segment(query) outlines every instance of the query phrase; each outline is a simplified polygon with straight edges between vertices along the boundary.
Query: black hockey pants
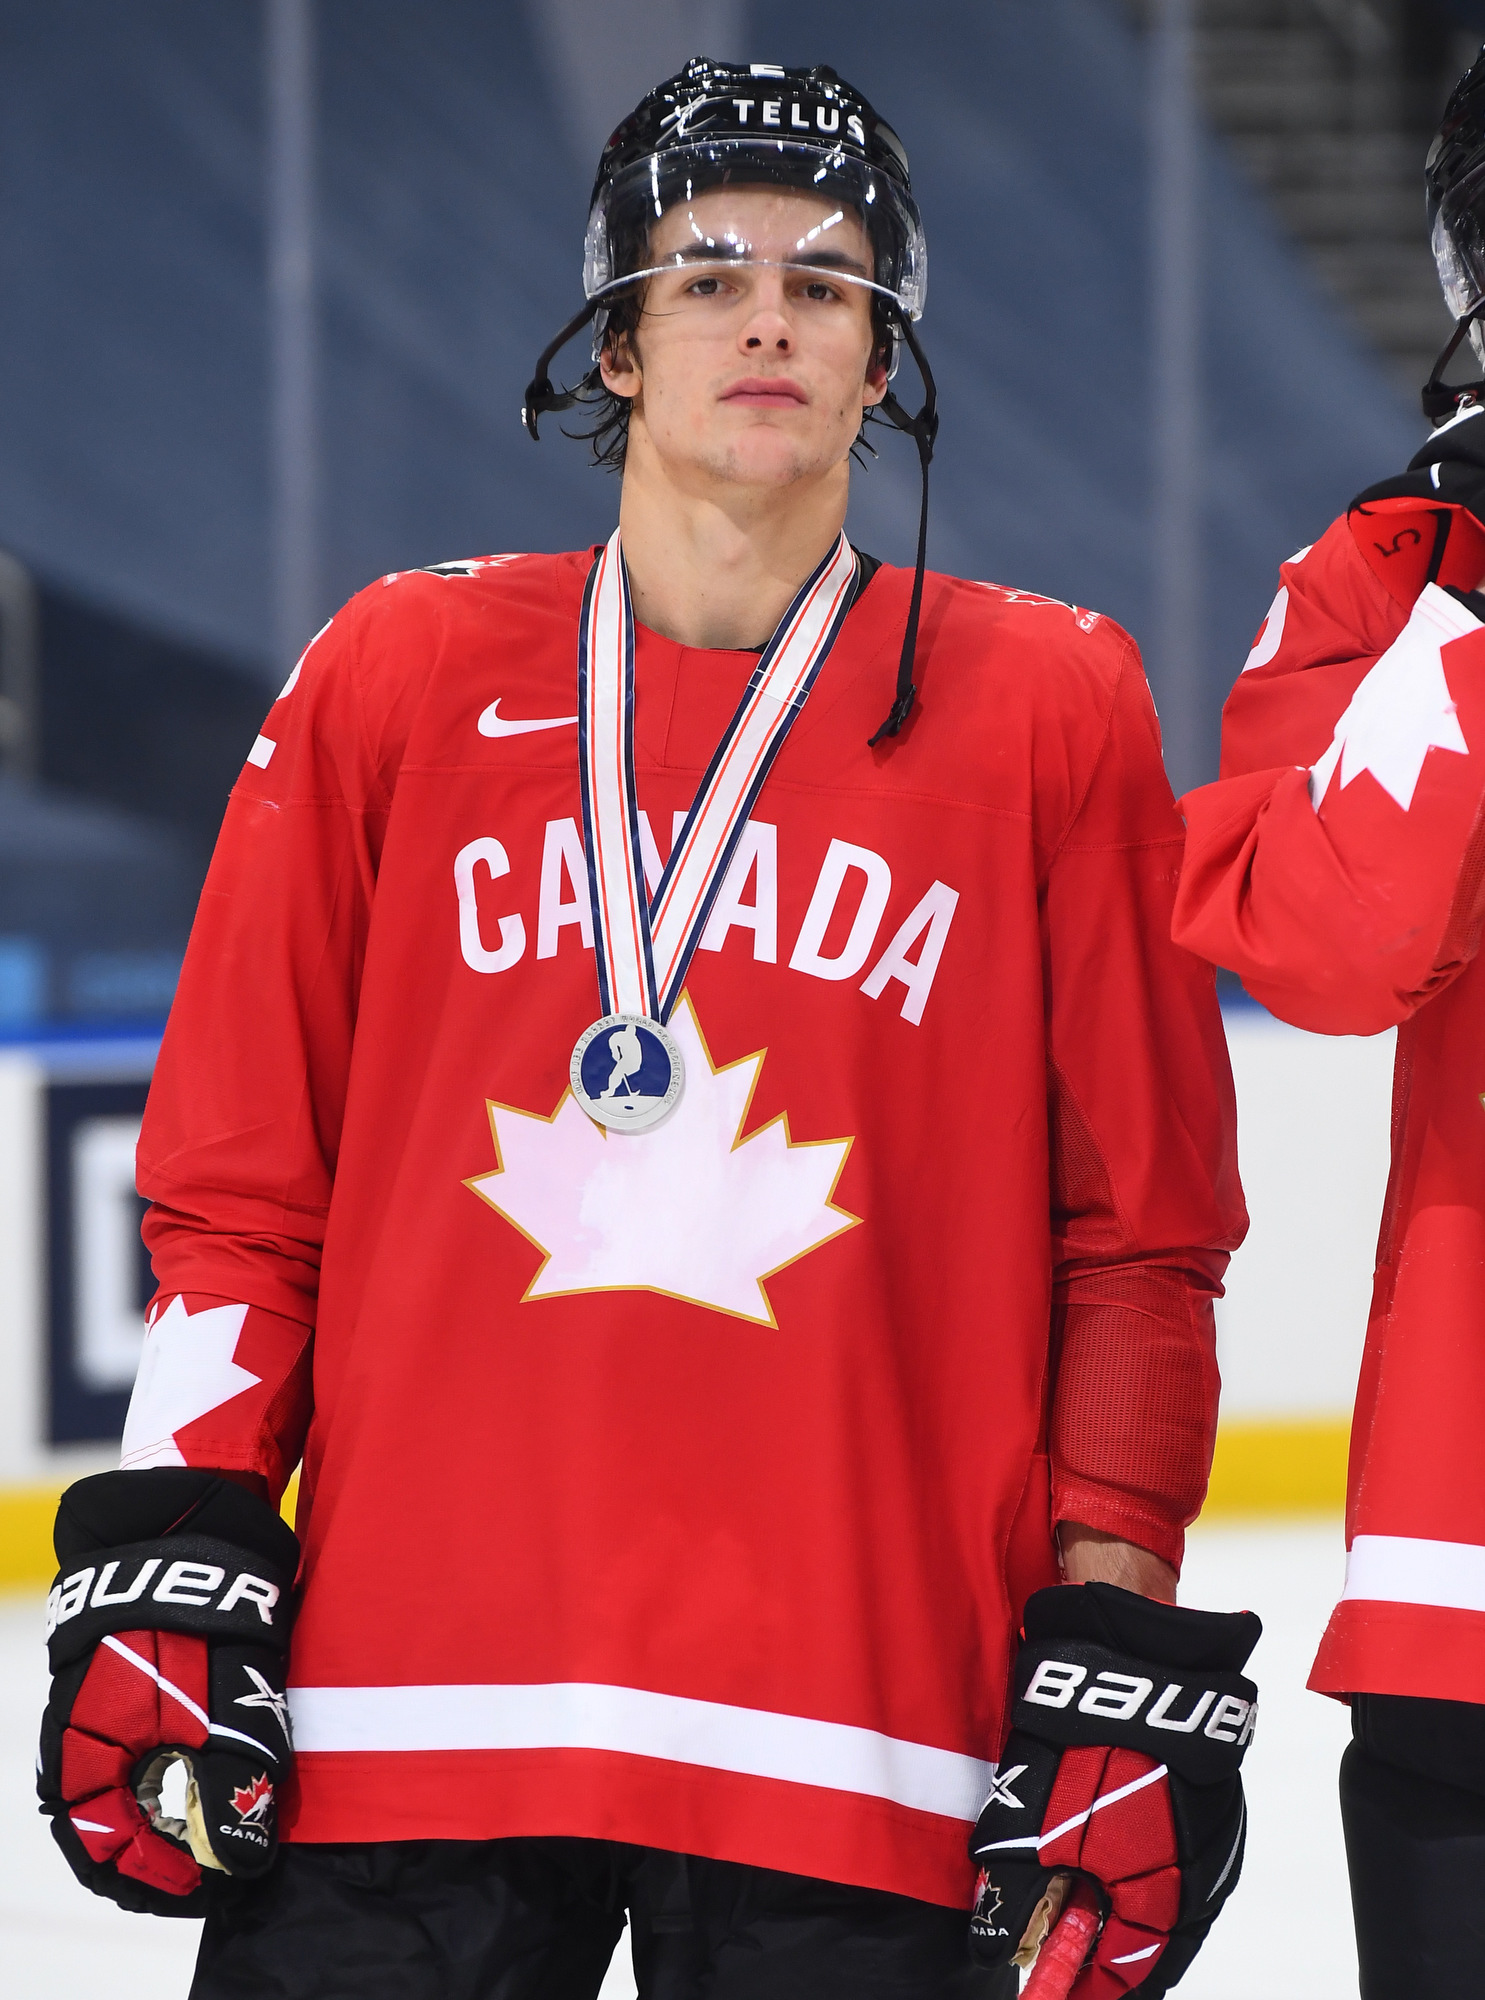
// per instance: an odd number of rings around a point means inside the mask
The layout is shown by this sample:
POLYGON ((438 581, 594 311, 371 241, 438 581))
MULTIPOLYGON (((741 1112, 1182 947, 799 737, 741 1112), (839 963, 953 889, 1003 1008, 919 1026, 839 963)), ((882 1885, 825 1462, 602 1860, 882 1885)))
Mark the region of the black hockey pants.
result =
POLYGON ((1341 1799, 1357 1935, 1362 2000, 1478 2000, 1485 1991, 1485 1705, 1377 1695, 1353 1696, 1353 1739, 1341 1763, 1341 1799))
POLYGON ((913 2000, 1015 2000, 1017 1975, 971 1967, 967 1913, 882 1892, 846 1887, 762 1869, 591 1840, 530 1838, 475 1842, 437 1841, 351 1845, 286 1844, 271 1876, 207 1919, 190 2000, 595 2000, 628 1918, 640 2000, 913 2000))

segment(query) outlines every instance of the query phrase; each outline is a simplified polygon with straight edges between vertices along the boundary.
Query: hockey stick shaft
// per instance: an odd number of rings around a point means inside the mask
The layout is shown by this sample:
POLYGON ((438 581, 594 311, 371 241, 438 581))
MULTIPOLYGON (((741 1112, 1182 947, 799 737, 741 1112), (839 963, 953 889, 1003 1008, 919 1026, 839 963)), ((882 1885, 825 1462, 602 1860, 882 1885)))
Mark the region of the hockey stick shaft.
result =
POLYGON ((1030 1978, 1021 1995, 1021 2000, 1067 2000, 1099 1929, 1100 1913, 1096 1895, 1085 1882, 1075 1888, 1055 1926, 1040 1951, 1030 1978))

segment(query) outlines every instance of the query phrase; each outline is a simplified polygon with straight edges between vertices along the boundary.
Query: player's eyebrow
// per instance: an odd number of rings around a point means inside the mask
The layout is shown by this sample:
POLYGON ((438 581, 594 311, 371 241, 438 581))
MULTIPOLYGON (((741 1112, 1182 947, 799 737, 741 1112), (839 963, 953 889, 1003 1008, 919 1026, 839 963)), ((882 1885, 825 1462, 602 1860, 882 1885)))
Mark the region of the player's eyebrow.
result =
POLYGON ((737 261, 740 256, 737 246, 710 240, 688 243, 667 254, 667 261, 678 263, 737 261))
MULTIPOLYGON (((839 271, 862 276, 868 275, 868 267, 863 260, 829 248, 812 248, 808 250, 796 250, 791 254, 758 261, 839 271)), ((736 264, 752 260, 734 245, 714 241, 709 243, 688 243, 667 254, 665 262, 675 264, 736 264)))
POLYGON ((827 249, 813 249, 799 252, 785 260, 790 263, 828 270, 833 269, 860 275, 868 275, 869 267, 866 262, 844 252, 827 249))

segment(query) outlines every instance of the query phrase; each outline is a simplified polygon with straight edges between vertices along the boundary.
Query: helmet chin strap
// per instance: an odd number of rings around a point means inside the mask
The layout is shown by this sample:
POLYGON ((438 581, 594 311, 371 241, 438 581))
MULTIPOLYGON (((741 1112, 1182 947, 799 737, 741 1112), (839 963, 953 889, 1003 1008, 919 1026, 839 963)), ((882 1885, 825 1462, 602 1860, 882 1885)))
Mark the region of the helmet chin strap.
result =
POLYGON ((923 382, 925 400, 916 415, 909 414, 889 388, 880 407, 887 420, 914 440, 919 456, 921 483, 920 517, 913 585, 898 668, 895 700, 885 720, 868 740, 868 747, 875 747, 886 738, 895 737, 907 719, 915 699, 914 667, 925 571, 928 520, 929 472, 939 425, 934 377, 907 314, 899 308, 894 311, 898 330, 912 355, 923 382))
MULTIPOLYGON (((910 414, 889 388, 879 406, 885 419, 912 439, 918 451, 921 480, 921 498, 914 578, 897 675, 895 699, 886 718, 868 741, 869 748, 897 735, 905 723, 916 699, 914 671, 926 562, 929 486, 928 476, 939 426, 935 380, 907 313, 894 306, 896 328, 913 357, 923 382, 924 400, 917 414, 910 414)), ((556 390, 550 378, 550 368, 559 351, 590 323, 603 301, 594 299, 572 318, 542 352, 523 399, 522 420, 532 439, 538 442, 540 416, 573 407, 598 384, 596 366, 571 390, 556 390)), ((1442 368, 1458 343, 1458 335, 1438 366, 1442 368)))
POLYGON ((1423 412, 1435 428, 1453 415, 1461 400, 1468 396, 1485 397, 1485 379, 1459 385, 1447 385, 1442 378, 1455 353, 1475 325, 1485 319, 1485 300, 1459 321, 1451 337, 1435 363, 1429 379, 1421 393, 1423 412))

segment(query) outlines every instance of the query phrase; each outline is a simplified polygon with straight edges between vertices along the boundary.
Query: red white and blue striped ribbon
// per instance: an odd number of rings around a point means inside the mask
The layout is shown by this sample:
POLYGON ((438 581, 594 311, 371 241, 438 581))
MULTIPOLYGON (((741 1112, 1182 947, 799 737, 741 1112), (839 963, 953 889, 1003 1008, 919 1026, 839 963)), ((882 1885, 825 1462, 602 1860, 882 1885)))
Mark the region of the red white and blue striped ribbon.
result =
POLYGON ((585 591, 579 641, 579 745, 585 847, 595 925, 595 951, 602 1011, 668 1020, 739 838, 765 778, 837 638, 854 595, 858 561, 844 533, 797 594, 764 651, 696 794, 651 903, 644 884, 634 766, 634 619, 618 529, 593 564, 585 591))

